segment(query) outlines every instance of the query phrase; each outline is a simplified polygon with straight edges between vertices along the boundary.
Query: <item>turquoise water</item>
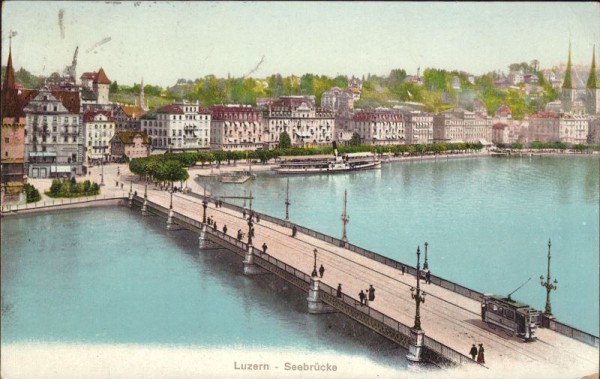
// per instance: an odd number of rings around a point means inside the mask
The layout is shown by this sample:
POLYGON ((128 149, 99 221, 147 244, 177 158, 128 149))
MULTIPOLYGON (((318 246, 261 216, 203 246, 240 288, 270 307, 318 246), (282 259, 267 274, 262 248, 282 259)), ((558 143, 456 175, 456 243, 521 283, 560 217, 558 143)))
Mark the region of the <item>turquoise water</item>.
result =
MULTIPOLYGON (((560 320, 598 336, 599 262, 599 184, 600 162, 596 156, 461 159, 429 161, 397 162, 384 165, 381 170, 332 175, 290 176, 290 220, 297 223, 336 237, 341 238, 341 216, 344 190, 348 191, 347 207, 351 218, 346 230, 351 243, 416 266, 416 247, 429 242, 428 263, 433 273, 485 293, 508 294, 531 277, 530 281, 512 296, 539 309, 544 310, 546 292, 539 282, 540 274, 546 276, 548 239, 552 241, 551 277, 558 279, 558 289, 551 294, 553 314, 560 320)), ((265 174, 243 185, 210 183, 213 193, 223 196, 253 193, 253 208, 283 218, 285 214, 286 177, 265 174)))
MULTIPOLYGON (((131 343, 206 346, 228 346, 306 349, 367 357, 379 363, 401 368, 406 366, 403 350, 340 315, 307 315, 305 294, 272 276, 244 277, 241 258, 223 250, 197 251, 197 235, 184 231, 166 232, 163 218, 142 216, 126 208, 97 208, 2 218, 2 342, 41 341, 100 343, 131 343)), ((436 274, 484 292, 507 294, 531 276, 532 280, 513 296, 542 310, 546 292, 539 284, 539 275, 546 273, 547 239, 552 237, 552 277, 559 280, 559 289, 552 293, 553 312, 560 320, 598 335, 598 234, 599 160, 589 157, 536 157, 520 159, 463 159, 385 164, 381 170, 330 176, 290 177, 290 220, 337 237, 341 235, 342 192, 348 189, 348 237, 353 243, 414 265, 416 247, 428 240, 430 269, 436 274)), ((238 195, 253 191, 253 208, 284 218, 286 177, 260 175, 255 181, 240 185, 209 184, 218 195, 238 195)))
POLYGON ((223 249, 199 251, 197 235, 187 231, 166 232, 164 219, 154 216, 143 218, 137 211, 126 208, 95 208, 88 210, 75 210, 2 218, 2 343, 29 341, 83 343, 130 343, 154 345, 219 347, 224 346, 279 348, 334 352, 351 356, 360 355, 384 365, 402 369, 406 366, 405 351, 379 336, 339 315, 307 315, 306 294, 272 276, 247 277, 243 275, 242 258, 223 249))

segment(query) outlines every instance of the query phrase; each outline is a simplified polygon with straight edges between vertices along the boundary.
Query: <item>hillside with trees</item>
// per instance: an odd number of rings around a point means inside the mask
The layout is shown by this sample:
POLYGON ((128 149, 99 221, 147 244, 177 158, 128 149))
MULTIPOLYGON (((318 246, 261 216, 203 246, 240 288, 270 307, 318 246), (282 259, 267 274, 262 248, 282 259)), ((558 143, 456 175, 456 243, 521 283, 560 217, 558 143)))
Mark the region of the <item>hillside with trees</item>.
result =
MULTIPOLYGON (((535 60, 528 64, 524 62, 511 64, 508 69, 537 75, 540 85, 543 89, 541 96, 527 96, 522 84, 504 89, 495 86, 495 82, 502 77, 497 72, 493 72, 470 78, 468 73, 434 68, 426 68, 421 75, 422 85, 411 80, 404 69, 394 69, 386 76, 368 74, 362 77, 363 87, 361 98, 355 105, 356 108, 390 107, 400 102, 411 102, 424 103, 424 110, 435 113, 458 106, 471 110, 476 100, 483 101, 489 113, 493 113, 501 104, 509 105, 514 119, 520 119, 529 114, 542 110, 545 104, 558 98, 558 92, 545 80, 539 69, 539 63, 535 60), (461 89, 455 89, 452 82, 457 78, 461 89)), ((144 85, 145 96, 151 109, 179 100, 198 101, 204 106, 232 103, 256 105, 256 99, 262 97, 274 97, 293 95, 314 95, 319 104, 322 93, 334 87, 347 88, 348 77, 344 75, 333 77, 308 73, 301 76, 274 74, 264 78, 240 77, 220 78, 214 75, 209 75, 193 80, 181 78, 172 86, 166 88, 150 84, 144 85)), ((134 105, 139 97, 140 84, 122 85, 114 81, 110 89, 110 101, 134 105)), ((22 68, 15 73, 16 80, 27 88, 37 88, 43 84, 44 78, 33 74, 22 68)), ((2 67, 2 80, 4 80, 5 67, 2 67)))

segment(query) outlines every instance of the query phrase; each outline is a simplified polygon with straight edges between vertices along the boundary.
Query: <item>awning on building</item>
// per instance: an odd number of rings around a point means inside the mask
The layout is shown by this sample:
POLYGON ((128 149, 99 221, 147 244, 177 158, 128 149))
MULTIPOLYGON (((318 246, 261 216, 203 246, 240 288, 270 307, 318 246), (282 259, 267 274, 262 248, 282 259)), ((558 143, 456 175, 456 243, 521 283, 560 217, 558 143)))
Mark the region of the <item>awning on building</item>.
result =
POLYGON ((49 167, 51 168, 50 172, 66 173, 70 173, 71 171, 71 166, 57 166, 53 165, 49 167))
POLYGON ((56 152, 30 152, 29 155, 31 157, 56 157, 56 152))

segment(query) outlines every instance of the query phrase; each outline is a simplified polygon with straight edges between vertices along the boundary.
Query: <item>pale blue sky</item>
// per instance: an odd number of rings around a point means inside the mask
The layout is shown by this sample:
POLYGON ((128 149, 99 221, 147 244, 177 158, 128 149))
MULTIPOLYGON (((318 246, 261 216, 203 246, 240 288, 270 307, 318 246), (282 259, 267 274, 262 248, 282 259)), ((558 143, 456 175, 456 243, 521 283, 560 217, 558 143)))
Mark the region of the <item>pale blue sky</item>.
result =
POLYGON ((570 35, 572 44, 574 63, 589 65, 593 44, 600 45, 600 6, 595 2, 572 3, 495 3, 323 2, 126 2, 45 2, 7 1, 2 5, 2 63, 6 65, 9 30, 17 31, 12 46, 14 66, 24 67, 37 74, 49 74, 70 64, 75 48, 79 44, 78 74, 104 67, 109 78, 123 84, 138 82, 142 76, 148 84, 171 85, 179 78, 194 79, 208 74, 242 76, 253 70, 264 55, 264 61, 251 76, 264 77, 274 73, 301 75, 307 73, 330 75, 343 74, 361 76, 368 73, 384 75, 394 68, 405 68, 410 75, 428 67, 463 70, 476 74, 505 69, 511 63, 538 59, 542 67, 550 67, 566 60, 570 35), (59 11, 63 10, 63 36, 59 22, 59 11), (110 41, 94 46, 110 36, 110 41))

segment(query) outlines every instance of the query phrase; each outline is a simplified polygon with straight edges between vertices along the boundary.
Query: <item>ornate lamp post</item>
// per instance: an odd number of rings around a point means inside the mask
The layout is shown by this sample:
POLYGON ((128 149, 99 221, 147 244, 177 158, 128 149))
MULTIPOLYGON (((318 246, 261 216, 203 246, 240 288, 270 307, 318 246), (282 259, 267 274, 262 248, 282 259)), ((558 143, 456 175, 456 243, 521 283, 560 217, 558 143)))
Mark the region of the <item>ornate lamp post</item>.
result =
POLYGON ((423 268, 424 270, 428 270, 428 257, 427 259, 428 243, 426 242, 424 243, 425 249, 425 256, 423 268))
POLYGON ((253 224, 252 219, 253 218, 249 217, 248 222, 248 241, 248 245, 252 245, 252 244, 253 224))
POLYGON ((104 186, 104 155, 102 156, 101 165, 101 181, 100 186, 104 186))
POLYGON ((204 192, 202 204, 203 208, 203 224, 206 224, 206 212, 208 201, 207 203, 206 196, 206 190, 204 187, 204 192))
POLYGON ((421 293, 420 286, 420 246, 417 249, 417 271, 416 276, 417 280, 416 293, 415 288, 411 287, 411 297, 415 300, 416 304, 416 309, 414 325, 413 329, 417 330, 421 330, 420 313, 420 304, 425 301, 425 292, 421 293))
POLYGON ((548 245, 548 255, 547 274, 547 278, 546 282, 543 275, 540 276, 540 282, 541 286, 546 288, 546 301, 544 314, 548 316, 552 316, 551 308, 550 295, 551 291, 557 289, 557 282, 556 278, 552 284, 551 280, 550 271, 551 247, 551 242, 549 238, 548 245))
POLYGON ((316 266, 317 264, 317 251, 316 247, 313 252, 314 254, 314 265, 313 270, 311 274, 311 277, 315 277, 315 279, 318 275, 316 266))
POLYGON ((291 204, 289 201, 289 177, 287 178, 286 193, 285 205, 286 207, 285 220, 288 221, 289 221, 289 211, 288 209, 291 204))
POLYGON ((347 203, 347 192, 345 189, 344 195, 343 214, 342 212, 341 219, 343 228, 342 231, 342 241, 346 242, 348 241, 347 236, 346 230, 346 226, 349 221, 349 216, 347 213, 346 205, 347 203))
POLYGON ((173 192, 174 192, 172 188, 171 187, 170 194, 170 204, 169 209, 172 210, 173 208, 173 192))

